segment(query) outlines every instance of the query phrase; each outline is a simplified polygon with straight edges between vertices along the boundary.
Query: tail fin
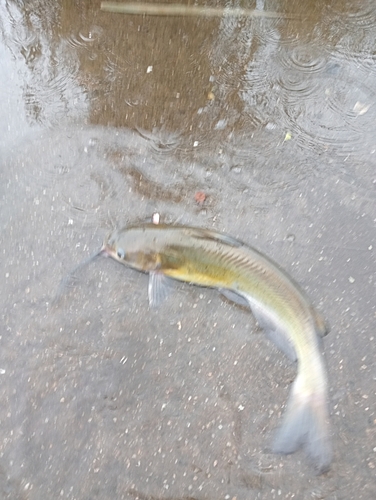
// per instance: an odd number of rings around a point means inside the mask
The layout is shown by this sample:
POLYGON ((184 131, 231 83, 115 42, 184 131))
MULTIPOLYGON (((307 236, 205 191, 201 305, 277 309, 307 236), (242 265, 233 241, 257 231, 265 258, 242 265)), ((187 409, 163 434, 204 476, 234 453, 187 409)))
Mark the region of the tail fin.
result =
POLYGON ((298 375, 293 385, 281 428, 277 432, 274 443, 273 450, 276 453, 280 453, 287 454, 295 451, 303 445, 313 462, 319 473, 326 472, 329 468, 332 457, 328 417, 328 412, 326 396, 326 388, 320 390, 315 392, 303 390, 302 375, 298 373, 298 375))

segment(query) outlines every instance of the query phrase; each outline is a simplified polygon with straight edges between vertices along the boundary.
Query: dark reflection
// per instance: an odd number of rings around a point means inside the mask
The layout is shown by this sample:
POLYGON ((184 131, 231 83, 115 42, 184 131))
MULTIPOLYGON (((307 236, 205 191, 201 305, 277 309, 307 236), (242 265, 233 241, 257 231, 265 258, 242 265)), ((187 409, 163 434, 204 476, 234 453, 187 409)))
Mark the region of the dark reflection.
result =
MULTIPOLYGON (((45 125, 56 124, 63 120, 79 120, 102 125, 137 127, 158 132, 161 127, 179 133, 188 149, 197 143, 197 150, 208 151, 214 143, 219 144, 235 132, 249 138, 251 144, 254 131, 270 130, 268 150, 282 143, 287 134, 302 147, 313 151, 349 154, 367 128, 357 116, 369 108, 373 94, 372 77, 368 74, 357 89, 354 85, 356 72, 363 63, 368 71, 374 15, 371 3, 348 7, 351 13, 345 18, 346 9, 339 1, 327 7, 325 2, 317 2, 303 8, 299 2, 278 3, 278 10, 282 12, 287 8, 303 20, 226 18, 221 20, 164 18, 158 19, 139 16, 124 16, 102 12, 89 2, 53 4, 46 2, 8 2, 4 6, 2 29, 5 42, 16 58, 23 61, 23 98, 29 122, 45 125), (331 73, 335 64, 339 69, 345 95, 338 87, 338 76, 331 73), (349 124, 353 131, 350 138, 346 135, 349 124), (347 29, 348 25, 354 27, 354 37, 347 29), (346 60, 336 59, 341 52, 346 60)), ((264 2, 259 2, 256 8, 265 9, 264 2)))

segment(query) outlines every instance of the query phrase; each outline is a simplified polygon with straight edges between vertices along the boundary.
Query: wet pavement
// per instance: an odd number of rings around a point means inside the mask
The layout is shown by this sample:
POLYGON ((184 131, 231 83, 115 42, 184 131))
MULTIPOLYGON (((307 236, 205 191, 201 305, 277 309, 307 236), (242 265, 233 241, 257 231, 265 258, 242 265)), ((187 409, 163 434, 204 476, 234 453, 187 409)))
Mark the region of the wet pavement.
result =
POLYGON ((299 19, 147 17, 100 12, 100 2, 0 1, 0 190, 2 323, 0 341, 0 498, 9 499, 65 498, 70 499, 191 500, 299 498, 346 499, 376 498, 376 337, 375 280, 376 162, 376 9, 375 2, 318 1, 308 7, 301 2, 257 2, 257 9, 296 15, 299 19), (264 337, 249 311, 224 299, 216 291, 180 284, 156 311, 148 308, 147 277, 102 257, 80 270, 55 302, 59 282, 81 261, 100 248, 106 235, 115 227, 149 219, 157 211, 164 222, 202 226, 231 234, 273 257, 302 285, 332 327, 322 346, 328 367, 334 460, 330 471, 318 477, 303 450, 286 457, 272 454, 269 450, 297 368, 264 337))

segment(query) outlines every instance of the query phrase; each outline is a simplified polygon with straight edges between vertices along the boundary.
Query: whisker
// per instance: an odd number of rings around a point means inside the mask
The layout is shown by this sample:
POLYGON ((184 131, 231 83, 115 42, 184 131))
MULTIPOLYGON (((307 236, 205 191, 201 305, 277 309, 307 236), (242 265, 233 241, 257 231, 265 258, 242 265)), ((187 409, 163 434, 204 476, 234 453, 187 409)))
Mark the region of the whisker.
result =
POLYGON ((82 261, 75 267, 69 273, 67 276, 63 277, 58 286, 56 294, 52 302, 53 305, 57 304, 64 292, 66 288, 70 286, 73 287, 77 272, 98 258, 98 257, 106 254, 106 250, 104 246, 99 250, 82 261))

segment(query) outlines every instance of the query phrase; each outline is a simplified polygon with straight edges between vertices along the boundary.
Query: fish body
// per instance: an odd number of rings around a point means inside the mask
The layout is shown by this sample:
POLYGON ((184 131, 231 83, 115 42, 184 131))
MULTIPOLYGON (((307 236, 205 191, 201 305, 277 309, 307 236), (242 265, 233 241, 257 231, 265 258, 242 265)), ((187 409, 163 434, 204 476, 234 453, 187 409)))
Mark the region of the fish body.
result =
POLYGON ((113 232, 104 244, 103 251, 120 262, 135 269, 150 273, 149 288, 149 299, 152 304, 157 302, 162 280, 167 277, 197 285, 227 290, 245 299, 259 323, 269 335, 290 357, 298 360, 297 375, 292 388, 282 424, 276 435, 273 448, 275 452, 290 453, 304 445, 319 472, 327 471, 331 460, 331 450, 327 398, 327 381, 325 365, 319 349, 319 338, 328 332, 322 317, 316 312, 306 295, 285 271, 270 259, 258 251, 227 235, 199 228, 148 224, 140 226, 129 227, 113 232))

